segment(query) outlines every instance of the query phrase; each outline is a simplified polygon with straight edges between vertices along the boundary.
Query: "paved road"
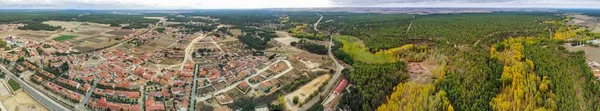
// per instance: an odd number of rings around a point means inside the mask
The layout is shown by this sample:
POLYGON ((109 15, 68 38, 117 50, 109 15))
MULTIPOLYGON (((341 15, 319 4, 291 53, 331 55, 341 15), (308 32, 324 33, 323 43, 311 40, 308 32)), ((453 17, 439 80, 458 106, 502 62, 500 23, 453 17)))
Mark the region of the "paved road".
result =
POLYGON ((191 105, 189 111, 195 111, 195 106, 196 98, 199 96, 196 96, 197 87, 198 83, 198 73, 199 65, 197 64, 196 63, 195 67, 193 75, 194 74, 193 84, 191 96, 190 105, 191 105))
POLYGON ((88 103, 87 102, 90 98, 96 87, 96 86, 98 83, 100 79, 97 77, 95 76, 99 73, 97 72, 94 74, 95 78, 95 79, 93 84, 85 95, 85 97, 83 99, 80 104, 81 105, 86 106, 84 105, 88 103))
MULTIPOLYGON (((345 68, 340 64, 339 64, 337 60, 335 58, 331 50, 331 48, 334 44, 333 43, 333 36, 330 35, 330 42, 328 50, 328 54, 330 58, 334 61, 336 67, 336 71, 332 78, 332 79, 329 80, 327 85, 325 86, 325 90, 322 90, 319 94, 319 96, 317 96, 313 97, 310 101, 306 102, 303 106, 298 109, 298 111, 307 111, 309 108, 318 103, 321 97, 321 96, 326 95, 329 93, 332 87, 338 80, 341 75, 341 71, 345 68)), ((320 20, 316 23, 319 23, 321 19, 318 19, 320 20)), ((323 17, 319 14, 317 15, 321 16, 321 18, 323 17)), ((316 30, 316 26, 315 24, 315 28, 316 30)))
POLYGON ((6 69, 4 65, 0 65, 2 71, 9 75, 9 77, 13 78, 26 92, 39 102, 43 104, 48 108, 51 110, 56 111, 70 111, 72 110, 68 108, 48 97, 37 90, 17 77, 11 72, 6 69))
POLYGON ((321 19, 322 21, 323 16, 318 13, 315 13, 320 16, 319 20, 314 24, 314 30, 318 32, 318 24, 319 26, 321 19))

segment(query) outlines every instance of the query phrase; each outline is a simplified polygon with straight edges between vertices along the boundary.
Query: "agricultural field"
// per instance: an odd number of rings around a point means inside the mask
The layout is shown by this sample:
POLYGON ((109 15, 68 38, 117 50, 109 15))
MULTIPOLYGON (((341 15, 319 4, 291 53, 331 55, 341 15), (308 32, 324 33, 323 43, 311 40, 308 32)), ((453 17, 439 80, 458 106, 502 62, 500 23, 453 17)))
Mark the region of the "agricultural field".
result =
POLYGON ((145 43, 137 48, 135 48, 141 50, 144 52, 153 52, 160 49, 165 48, 167 48, 178 45, 177 43, 178 39, 174 37, 173 38, 173 34, 160 34, 157 39, 151 39, 146 43, 145 43))
MULTIPOLYGON (((106 24, 88 23, 84 24, 81 24, 70 29, 66 29, 61 36, 54 37, 53 39, 57 41, 67 41, 72 43, 76 46, 73 48, 79 51, 83 52, 104 47, 117 43, 121 40, 116 39, 130 34, 134 32, 133 30, 123 30, 118 28, 112 27, 106 24)), ((63 22, 62 24, 70 24, 68 23, 74 24, 78 22, 63 22)))
POLYGON ((29 40, 36 41, 42 41, 47 39, 55 34, 57 32, 51 31, 40 31, 22 30, 8 30, 10 31, 0 32, 0 37, 5 37, 10 36, 21 37, 29 40))
POLYGON ((108 24, 103 24, 87 22, 63 21, 48 21, 43 23, 55 26, 60 26, 66 29, 60 33, 53 35, 52 39, 58 41, 67 41, 72 43, 76 46, 73 48, 79 51, 83 52, 104 47, 114 44, 120 41, 116 39, 130 34, 134 32, 133 30, 123 30, 116 27, 112 27, 108 24))
POLYGON ((58 41, 64 41, 75 38, 76 37, 78 36, 70 35, 61 35, 61 36, 54 38, 53 39, 53 40, 58 41))

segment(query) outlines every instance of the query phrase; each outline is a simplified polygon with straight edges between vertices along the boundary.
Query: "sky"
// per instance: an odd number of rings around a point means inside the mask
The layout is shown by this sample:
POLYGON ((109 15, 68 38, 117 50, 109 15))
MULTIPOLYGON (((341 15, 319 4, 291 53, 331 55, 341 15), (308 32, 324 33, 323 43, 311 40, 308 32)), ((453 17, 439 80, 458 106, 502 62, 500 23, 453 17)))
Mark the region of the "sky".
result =
POLYGON ((100 10, 105 9, 244 9, 267 8, 302 8, 325 7, 483 7, 506 8, 514 7, 515 8, 600 8, 600 0, 0 0, 0 9, 96 9, 100 10))

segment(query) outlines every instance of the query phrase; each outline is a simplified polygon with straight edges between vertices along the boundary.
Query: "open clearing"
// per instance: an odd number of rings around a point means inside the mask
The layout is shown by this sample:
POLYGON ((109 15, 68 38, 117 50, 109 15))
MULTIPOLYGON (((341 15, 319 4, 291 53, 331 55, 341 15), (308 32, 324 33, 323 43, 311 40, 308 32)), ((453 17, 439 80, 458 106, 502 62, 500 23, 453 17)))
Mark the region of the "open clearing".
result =
POLYGON ((424 66, 424 63, 420 62, 412 62, 407 64, 407 69, 409 76, 408 82, 409 81, 424 84, 433 82, 432 76, 433 77, 432 73, 428 68, 424 66))
POLYGON ((293 37, 288 33, 283 31, 276 31, 276 35, 280 36, 278 38, 274 38, 274 40, 275 40, 286 45, 290 45, 292 41, 293 42, 297 42, 301 40, 300 39, 293 37))
POLYGON ((352 58, 363 62, 372 63, 383 63, 396 61, 394 57, 393 56, 389 54, 379 53, 374 54, 368 51, 368 50, 365 46, 358 38, 351 36, 333 36, 334 40, 342 42, 343 45, 342 50, 352 57, 352 58))
POLYGON ((306 101, 306 99, 310 99, 311 98, 307 98, 314 92, 316 92, 320 89, 317 89, 324 84, 323 83, 330 79, 331 77, 332 76, 328 74, 324 74, 311 81, 307 84, 304 85, 297 90, 285 96, 285 99, 287 103, 286 106, 289 110, 295 111, 298 109, 297 105, 293 105, 292 107, 292 102, 293 98, 297 96, 299 99, 299 103, 302 103, 306 101))
POLYGON ((0 100, 5 107, 6 108, 10 111, 49 111, 45 107, 31 97, 25 92, 22 90, 17 90, 19 91, 15 91, 13 95, 6 97, 2 97, 0 100))
POLYGON ((319 67, 320 65, 321 64, 314 62, 310 61, 298 60, 301 62, 309 69, 313 69, 319 67))
POLYGON ((582 46, 574 47, 569 44, 571 43, 566 43, 562 45, 568 50, 573 52, 576 51, 585 51, 585 55, 587 59, 598 62, 600 62, 600 48, 598 48, 587 46, 582 46))

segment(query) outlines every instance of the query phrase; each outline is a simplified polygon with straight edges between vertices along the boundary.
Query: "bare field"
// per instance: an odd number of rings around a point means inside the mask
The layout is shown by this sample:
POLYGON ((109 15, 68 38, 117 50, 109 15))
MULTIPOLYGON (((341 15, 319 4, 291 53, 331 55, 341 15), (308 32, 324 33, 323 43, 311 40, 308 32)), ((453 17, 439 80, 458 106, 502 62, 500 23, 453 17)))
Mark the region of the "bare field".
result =
POLYGON ((593 17, 584 15, 577 14, 575 15, 569 15, 569 17, 573 17, 574 19, 566 24, 575 25, 584 26, 588 28, 592 33, 600 33, 600 21, 596 20, 598 19, 597 17, 593 17))
POLYGON ((0 96, 6 96, 10 95, 9 89, 7 88, 11 87, 7 85, 9 84, 5 84, 3 79, 2 81, 1 79, 0 84, 0 96))
POLYGON ((293 37, 287 32, 281 31, 276 31, 276 35, 280 36, 278 38, 274 38, 274 40, 275 40, 286 45, 290 45, 291 42, 296 42, 300 41, 300 39, 293 37))
POLYGON ((19 91, 15 91, 13 95, 6 97, 2 97, 0 100, 6 108, 10 111, 48 111, 48 109, 38 102, 28 95, 27 93, 22 90, 17 90, 19 91))
POLYGON ((182 59, 184 58, 165 58, 164 60, 159 63, 159 64, 168 65, 172 65, 177 64, 182 62, 183 61, 182 59))
POLYGON ((105 47, 112 45, 121 41, 122 40, 114 40, 117 38, 133 33, 133 31, 129 30, 94 30, 96 31, 78 32, 68 32, 64 34, 72 35, 76 35, 79 36, 71 40, 69 40, 70 42, 75 44, 75 49, 82 52, 105 47), (99 32, 102 31, 104 32, 99 32))
POLYGON ((304 85, 297 90, 285 96, 285 100, 288 101, 286 105, 286 108, 293 111, 298 110, 298 109, 297 105, 294 105, 288 103, 292 103, 293 98, 297 96, 299 98, 299 102, 305 102, 308 98, 313 92, 318 92, 319 89, 318 88, 323 85, 323 83, 330 79, 331 77, 331 75, 327 74, 323 74, 325 75, 320 76, 315 79, 314 79, 307 84, 304 85))
POLYGON ((131 34, 132 33, 134 32, 130 30, 114 30, 112 31, 106 32, 106 34, 110 34, 120 37, 131 34))
POLYGON ((407 68, 409 76, 408 82, 409 81, 425 84, 428 83, 433 82, 433 76, 431 71, 425 66, 424 67, 424 63, 420 62, 410 62, 412 63, 408 63, 407 68))
POLYGON ((30 40, 37 41, 41 41, 49 37, 53 36, 56 32, 52 31, 38 31, 20 30, 11 30, 9 31, 1 32, 0 35, 0 37, 14 36, 24 38, 30 40))
POLYGON ((232 35, 236 36, 240 35, 242 31, 239 29, 230 29, 227 31, 231 32, 232 35))
POLYGON ((574 47, 569 44, 571 43, 567 43, 562 45, 568 50, 573 52, 576 51, 585 51, 585 55, 587 59, 598 62, 600 62, 600 48, 593 47, 587 46, 582 46, 574 47))
POLYGON ((158 39, 152 39, 147 43, 139 47, 139 49, 146 51, 150 51, 154 52, 156 50, 163 49, 161 48, 166 48, 172 45, 177 42, 177 39, 172 36, 174 35, 170 34, 160 34, 158 39))

